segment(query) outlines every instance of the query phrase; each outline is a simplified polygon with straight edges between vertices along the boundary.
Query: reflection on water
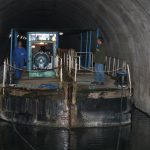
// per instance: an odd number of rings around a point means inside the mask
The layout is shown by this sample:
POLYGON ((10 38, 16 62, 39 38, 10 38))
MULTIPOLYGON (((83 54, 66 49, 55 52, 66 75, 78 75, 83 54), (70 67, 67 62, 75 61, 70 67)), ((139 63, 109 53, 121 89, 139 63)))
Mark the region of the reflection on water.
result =
MULTIPOLYGON (((44 128, 38 127, 20 126, 16 125, 16 127, 21 134, 33 145, 36 150, 116 150, 119 134, 119 130, 120 132, 121 131, 121 135, 119 141, 120 141, 119 146, 119 150, 149 150, 150 148, 150 118, 149 118, 142 113, 136 110, 134 111, 133 118, 132 127, 130 126, 122 127, 121 130, 118 127, 108 128, 93 128, 79 129, 75 129, 70 131, 65 129, 44 128)), ((31 150, 29 146, 23 142, 14 130, 11 124, 0 122, 0 150, 31 150)))

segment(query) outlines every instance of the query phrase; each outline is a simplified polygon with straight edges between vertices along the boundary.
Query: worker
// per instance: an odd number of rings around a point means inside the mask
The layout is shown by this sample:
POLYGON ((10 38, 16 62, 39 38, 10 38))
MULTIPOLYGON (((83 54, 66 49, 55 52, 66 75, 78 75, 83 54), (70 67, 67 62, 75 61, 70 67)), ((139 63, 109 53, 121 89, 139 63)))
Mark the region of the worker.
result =
POLYGON ((16 68, 15 72, 15 76, 17 80, 21 78, 21 69, 23 69, 25 65, 26 62, 27 64, 27 53, 25 49, 24 47, 23 49, 22 43, 20 40, 18 43, 18 47, 16 48, 15 49, 13 54, 14 64, 16 68))
POLYGON ((97 47, 95 51, 94 52, 95 68, 95 81, 93 81, 97 84, 105 85, 104 84, 104 80, 105 82, 104 75, 104 66, 105 62, 106 50, 104 44, 104 42, 103 37, 98 37, 97 40, 97 47))

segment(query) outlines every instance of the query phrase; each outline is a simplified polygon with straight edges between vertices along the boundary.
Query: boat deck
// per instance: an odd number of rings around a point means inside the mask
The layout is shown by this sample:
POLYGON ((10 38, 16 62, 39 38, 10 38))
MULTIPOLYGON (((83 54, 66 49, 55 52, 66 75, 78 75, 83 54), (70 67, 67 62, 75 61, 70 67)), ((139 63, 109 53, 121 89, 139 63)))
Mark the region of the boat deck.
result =
POLYGON ((115 85, 115 79, 111 79, 113 78, 105 74, 105 81, 104 85, 96 84, 91 83, 94 81, 94 75, 93 73, 89 73, 85 74, 86 73, 79 73, 77 77, 77 87, 78 93, 80 96, 81 98, 81 93, 88 93, 87 98, 90 99, 98 99, 105 98, 103 99, 120 98, 123 94, 123 97, 128 97, 130 95, 128 87, 124 87, 122 93, 122 88, 115 85))
MULTIPOLYGON (((88 98, 96 99, 101 98, 113 98, 120 97, 121 95, 121 88, 115 85, 115 79, 107 75, 105 75, 105 81, 104 85, 97 84, 93 84, 94 78, 95 77, 94 73, 88 72, 78 72, 77 77, 77 82, 75 83, 77 91, 78 91, 77 94, 87 91, 88 95, 88 98)), ((22 74, 22 76, 21 80, 19 80, 17 84, 11 85, 9 86, 20 89, 35 90, 48 90, 52 87, 53 89, 53 86, 57 88, 59 87, 60 83, 60 82, 59 78, 30 78, 29 79, 28 74, 22 74), (42 87, 41 89, 41 85, 43 85, 46 87, 42 87)), ((129 96, 129 89, 130 88, 126 87, 124 89, 124 94, 125 96, 129 96)), ((70 83, 70 78, 67 77, 69 76, 66 76, 64 82, 69 83, 70 83)), ((2 85, 1 86, 2 88, 2 85)))
MULTIPOLYGON (((86 73, 88 74, 83 73, 83 75, 81 72, 79 75, 78 73, 77 80, 77 84, 79 85, 86 86, 93 85, 92 82, 94 81, 94 77, 95 77, 94 73, 86 73)), ((110 77, 111 76, 105 75, 105 81, 104 85, 97 84, 99 85, 96 84, 95 86, 98 88, 108 88, 106 89, 111 88, 116 88, 118 87, 114 84, 115 82, 115 80, 110 77)))

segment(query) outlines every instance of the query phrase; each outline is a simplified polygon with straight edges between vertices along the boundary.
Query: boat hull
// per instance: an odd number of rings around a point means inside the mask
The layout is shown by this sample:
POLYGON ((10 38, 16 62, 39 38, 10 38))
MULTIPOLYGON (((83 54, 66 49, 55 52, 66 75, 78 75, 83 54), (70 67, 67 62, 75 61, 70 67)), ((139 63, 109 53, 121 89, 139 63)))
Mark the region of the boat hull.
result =
MULTIPOLYGON (((77 100, 75 104, 69 103, 69 98, 65 96, 69 94, 64 92, 68 90, 54 91, 42 91, 43 95, 38 92, 33 92, 33 91, 29 93, 19 94, 19 96, 16 96, 16 92, 13 96, 10 91, 3 96, 1 93, 0 100, 0 118, 6 121, 16 123, 28 125, 46 126, 53 127, 73 128, 84 127, 105 127, 122 125, 131 124, 131 112, 130 101, 128 97, 120 98, 112 98, 108 99, 100 98, 95 99, 86 97, 85 95, 81 93, 77 96, 77 100)), ((16 90, 17 93, 17 89, 12 89, 16 90)))

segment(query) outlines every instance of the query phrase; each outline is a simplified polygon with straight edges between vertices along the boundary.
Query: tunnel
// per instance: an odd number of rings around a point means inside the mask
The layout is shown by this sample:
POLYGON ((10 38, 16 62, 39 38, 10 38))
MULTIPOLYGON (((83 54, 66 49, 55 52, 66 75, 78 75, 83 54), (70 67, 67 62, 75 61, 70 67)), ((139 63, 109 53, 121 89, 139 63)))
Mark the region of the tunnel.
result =
MULTIPOLYGON (((87 0, 41 0, 1 0, 0 9, 0 50, 1 64, 4 58, 8 55, 9 51, 9 36, 11 28, 26 29, 38 29, 45 30, 49 29, 63 31, 73 30, 76 31, 93 30, 99 27, 102 31, 107 49, 107 55, 124 59, 130 64, 131 69, 132 83, 134 91, 133 101, 136 107, 140 109, 150 115, 150 100, 150 94, 149 77, 150 71, 149 67, 150 63, 149 59, 150 35, 149 37, 150 29, 149 22, 150 16, 149 4, 150 6, 149 0, 93 0, 95 1, 87 0)), ((67 41, 70 44, 72 39, 69 38, 67 41)))

